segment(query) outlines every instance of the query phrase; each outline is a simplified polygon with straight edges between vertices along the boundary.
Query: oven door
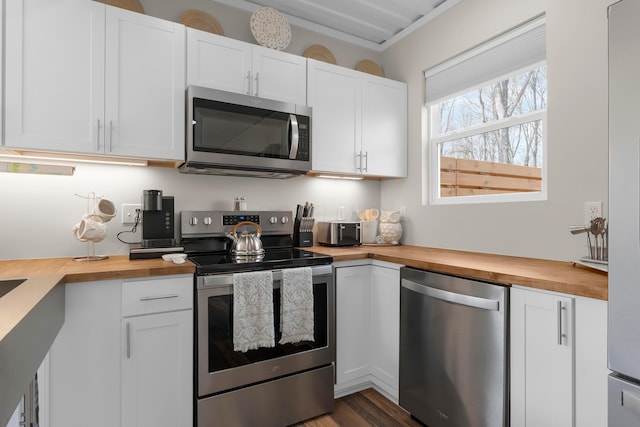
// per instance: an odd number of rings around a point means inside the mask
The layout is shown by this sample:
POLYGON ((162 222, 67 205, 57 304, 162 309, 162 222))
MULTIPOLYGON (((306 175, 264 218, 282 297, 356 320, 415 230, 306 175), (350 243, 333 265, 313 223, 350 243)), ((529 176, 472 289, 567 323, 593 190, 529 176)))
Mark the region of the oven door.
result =
POLYGON ((280 338, 280 290, 282 274, 280 270, 273 270, 274 285, 274 324, 276 335, 274 348, 260 348, 243 352, 233 351, 233 274, 224 274, 197 277, 197 388, 199 397, 205 396, 333 363, 335 359, 334 283, 331 265, 312 266, 314 303, 314 341, 308 341, 292 344, 277 344, 280 338))

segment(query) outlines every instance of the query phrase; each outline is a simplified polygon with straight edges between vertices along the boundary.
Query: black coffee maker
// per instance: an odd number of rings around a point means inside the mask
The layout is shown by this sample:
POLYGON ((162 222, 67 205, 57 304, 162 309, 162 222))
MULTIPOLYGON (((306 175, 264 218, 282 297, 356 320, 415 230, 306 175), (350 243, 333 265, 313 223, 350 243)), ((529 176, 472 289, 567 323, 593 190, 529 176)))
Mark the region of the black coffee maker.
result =
POLYGON ((165 248, 176 246, 174 223, 174 197, 170 196, 163 196, 162 190, 143 190, 142 229, 142 246, 145 248, 165 248))

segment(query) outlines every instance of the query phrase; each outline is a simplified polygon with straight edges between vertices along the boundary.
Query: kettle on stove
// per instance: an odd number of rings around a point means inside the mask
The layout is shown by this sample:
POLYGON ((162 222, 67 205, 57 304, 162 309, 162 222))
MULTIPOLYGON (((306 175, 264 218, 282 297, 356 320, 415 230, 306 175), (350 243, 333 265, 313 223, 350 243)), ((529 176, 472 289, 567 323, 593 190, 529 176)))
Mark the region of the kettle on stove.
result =
POLYGON ((227 233, 227 237, 233 241, 230 253, 237 258, 245 258, 260 259, 264 257, 265 250, 264 250, 261 239, 262 230, 259 224, 249 221, 243 221, 236 224, 230 233, 227 233), (255 227, 257 232, 255 234, 245 230, 238 237, 237 232, 238 228, 244 225, 251 225, 255 227))

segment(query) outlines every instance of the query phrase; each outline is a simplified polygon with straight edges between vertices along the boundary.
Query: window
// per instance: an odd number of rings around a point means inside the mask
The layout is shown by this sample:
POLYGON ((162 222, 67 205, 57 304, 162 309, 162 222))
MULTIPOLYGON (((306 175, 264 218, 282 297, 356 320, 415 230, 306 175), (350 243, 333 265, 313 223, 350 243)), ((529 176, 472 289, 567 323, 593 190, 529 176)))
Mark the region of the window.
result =
POLYGON ((545 53, 544 20, 539 18, 426 72, 426 106, 428 110, 428 142, 430 197, 431 204, 439 204, 542 200, 546 198, 546 120, 547 94, 545 53))

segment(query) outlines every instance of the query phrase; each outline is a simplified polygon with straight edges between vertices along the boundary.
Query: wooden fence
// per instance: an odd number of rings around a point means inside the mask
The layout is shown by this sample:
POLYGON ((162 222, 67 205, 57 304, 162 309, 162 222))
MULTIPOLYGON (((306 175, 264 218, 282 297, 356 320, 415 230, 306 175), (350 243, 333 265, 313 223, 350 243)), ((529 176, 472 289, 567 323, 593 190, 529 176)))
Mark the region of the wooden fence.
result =
POLYGON ((493 194, 521 192, 530 192, 541 191, 542 176, 540 168, 473 160, 459 159, 448 157, 440 157, 441 185, 441 197, 493 194))

